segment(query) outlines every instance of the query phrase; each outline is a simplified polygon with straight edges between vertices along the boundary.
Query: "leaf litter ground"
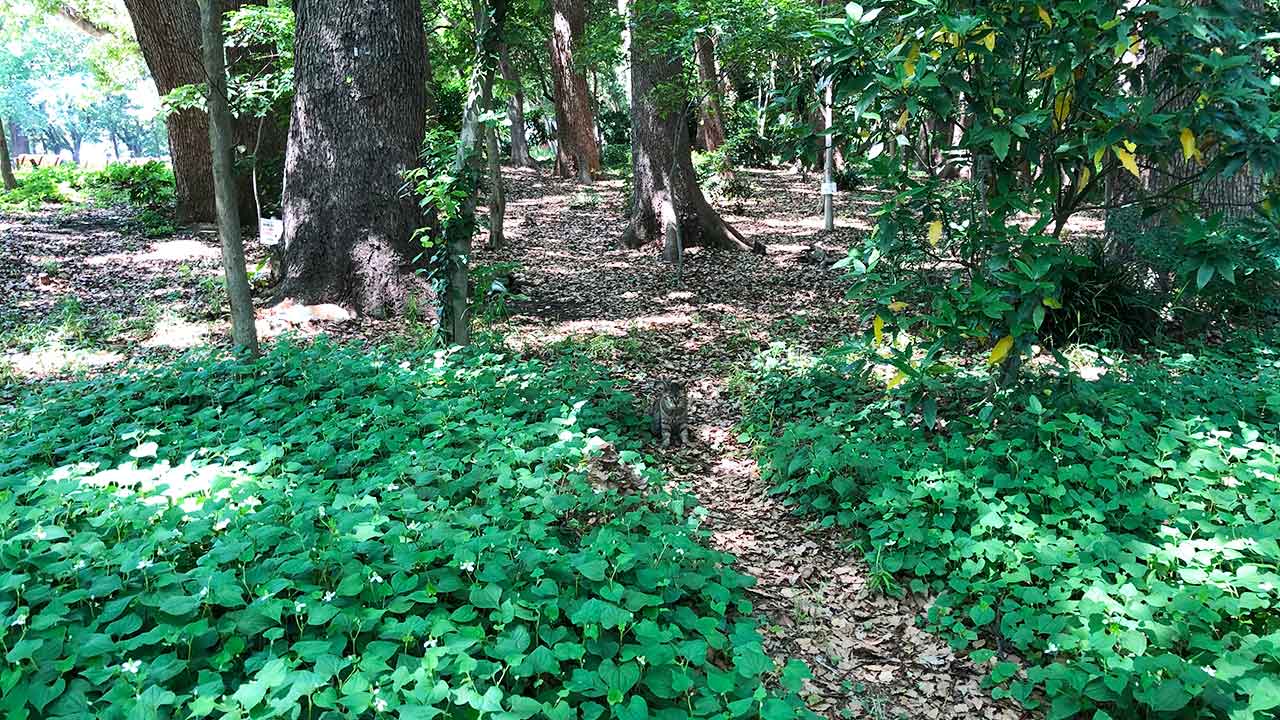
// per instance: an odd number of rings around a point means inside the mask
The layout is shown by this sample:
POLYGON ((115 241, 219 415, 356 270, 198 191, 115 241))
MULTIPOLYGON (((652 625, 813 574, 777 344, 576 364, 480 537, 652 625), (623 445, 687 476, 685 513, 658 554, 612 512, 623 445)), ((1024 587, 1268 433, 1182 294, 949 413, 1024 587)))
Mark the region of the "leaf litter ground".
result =
MULTIPOLYGON (((735 426, 742 416, 732 389, 736 381, 748 378, 753 357, 774 341, 813 351, 865 329, 829 264, 866 232, 870 196, 841 196, 836 231, 822 232, 818 181, 783 172, 745 171, 754 190, 746 199, 719 203, 723 216, 749 237, 768 244, 768 256, 689 250, 680 279, 652 247, 633 252, 616 248, 624 223, 624 186, 618 179, 584 186, 523 170, 508 172, 507 246, 477 253, 477 265, 515 262, 523 299, 509 303, 509 316, 494 327, 530 353, 569 349, 597 360, 640 398, 647 397, 651 380, 684 378, 693 390, 693 436, 688 447, 653 451, 667 475, 690 490, 702 501, 715 545, 737 556, 740 569, 759 580, 751 593, 763 620, 771 654, 804 660, 814 672, 806 691, 813 710, 832 718, 1020 718, 1033 716, 1008 702, 994 701, 981 684, 985 672, 918 627, 929 598, 893 598, 868 588, 868 566, 838 532, 817 530, 771 495, 735 426)), ((0 322, 7 395, 48 379, 96 371, 122 362, 163 360, 196 343, 225 343, 217 238, 208 229, 156 240, 142 238, 126 215, 100 210, 54 211, 0 218, 0 285, 10 300, 0 322)), ((403 323, 298 318, 292 310, 259 322, 267 331, 300 330, 376 340, 405 334, 403 323)), ((250 244, 250 265, 258 265, 263 253, 250 244)))

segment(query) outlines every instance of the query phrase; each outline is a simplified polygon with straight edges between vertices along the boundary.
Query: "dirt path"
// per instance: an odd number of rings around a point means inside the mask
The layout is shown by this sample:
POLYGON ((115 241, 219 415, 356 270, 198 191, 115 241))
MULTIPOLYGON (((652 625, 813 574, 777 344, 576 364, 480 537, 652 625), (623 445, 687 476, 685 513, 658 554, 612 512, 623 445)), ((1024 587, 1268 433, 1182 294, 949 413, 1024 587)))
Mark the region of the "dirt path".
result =
POLYGON ((730 390, 736 376, 749 371, 752 358, 772 341, 812 350, 859 330, 856 312, 844 299, 838 276, 804 261, 813 242, 840 256, 866 227, 857 221, 843 221, 833 234, 819 234, 817 185, 783 173, 751 173, 755 195, 730 209, 729 220, 745 233, 770 245, 768 257, 690 251, 681 283, 650 251, 632 252, 614 249, 622 228, 622 184, 616 181, 585 188, 523 172, 509 175, 508 249, 478 254, 478 263, 516 262, 528 301, 516 304, 504 330, 516 341, 535 345, 566 344, 613 368, 618 379, 643 397, 647 381, 662 377, 685 378, 693 387, 695 442, 661 457, 665 471, 696 494, 708 512, 705 522, 717 547, 738 556, 739 569, 759 579, 752 596, 764 617, 768 645, 776 657, 801 657, 814 671, 810 701, 814 709, 832 718, 1019 718, 1027 716, 1011 704, 994 702, 980 684, 981 671, 916 626, 925 604, 919 598, 895 599, 867 589, 867 565, 834 534, 815 531, 770 494, 749 451, 735 436, 741 411, 730 390))

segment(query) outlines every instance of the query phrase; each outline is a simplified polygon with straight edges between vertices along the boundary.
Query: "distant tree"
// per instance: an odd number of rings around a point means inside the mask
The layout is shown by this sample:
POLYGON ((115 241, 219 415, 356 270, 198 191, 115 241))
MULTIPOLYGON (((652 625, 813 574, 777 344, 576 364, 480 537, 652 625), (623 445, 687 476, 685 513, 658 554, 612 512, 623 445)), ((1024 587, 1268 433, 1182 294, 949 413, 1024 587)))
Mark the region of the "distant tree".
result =
POLYGON ((679 261, 685 248, 695 246, 764 252, 763 244, 749 242, 735 229, 728 225, 708 202, 700 189, 693 166, 687 121, 692 95, 684 70, 684 59, 692 42, 677 30, 674 11, 660 0, 638 0, 631 5, 632 156, 633 168, 632 216, 621 241, 628 247, 637 248, 653 242, 661 242, 665 259, 679 261))
POLYGON ((507 95, 507 111, 510 124, 510 156, 512 165, 519 167, 536 167, 537 163, 530 154, 526 132, 524 110, 525 101, 524 92, 519 74, 511 59, 507 44, 502 43, 499 54, 499 66, 507 95))
POLYGON ((396 314, 403 309, 414 284, 415 257, 422 254, 413 237, 424 221, 417 202, 404 191, 405 172, 417 165, 426 126, 426 41, 419 0, 394 0, 376 5, 335 0, 299 0, 296 5, 294 96, 284 179, 285 273, 280 294, 309 303, 330 302, 350 303, 362 314, 377 316, 396 314))
POLYGON ((549 43, 556 113, 557 139, 556 173, 563 177, 574 177, 583 182, 590 182, 600 170, 600 157, 595 131, 595 114, 586 78, 581 66, 575 64, 575 56, 585 34, 586 14, 585 0, 551 0, 552 12, 552 31, 549 43))

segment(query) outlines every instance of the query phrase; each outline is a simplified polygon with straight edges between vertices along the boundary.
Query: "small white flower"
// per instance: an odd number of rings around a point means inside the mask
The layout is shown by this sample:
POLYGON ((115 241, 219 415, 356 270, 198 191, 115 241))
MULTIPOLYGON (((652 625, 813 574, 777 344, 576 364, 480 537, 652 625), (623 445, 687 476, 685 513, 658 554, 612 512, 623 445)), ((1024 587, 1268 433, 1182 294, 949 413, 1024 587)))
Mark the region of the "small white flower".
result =
POLYGON ((547 549, 547 553, 551 555, 558 555, 559 553, 559 549, 555 547, 554 547, 547 549))
POLYGON ((1239 486, 1240 482, 1236 478, 1232 477, 1228 477, 1223 479, 1223 485, 1229 488, 1234 488, 1239 486))
POLYGON ((138 660, 127 660, 121 665, 121 669, 124 673, 131 674, 137 674, 141 667, 141 662, 138 660))
POLYGON ((295 607, 295 613, 301 614, 306 608, 306 603, 301 601, 295 601, 294 609, 295 607))
POLYGON ((397 484, 393 483, 388 485, 387 490, 389 493, 393 493, 399 490, 400 486, 397 484))
POLYGON ((323 597, 323 601, 327 603, 332 601, 335 597, 335 593, 331 591, 327 591, 323 597))
POLYGON ((47 535, 46 531, 41 526, 37 526, 34 532, 35 539, 42 541, 46 539, 47 535))
POLYGON ((675 551, 677 555, 682 556, 685 554, 685 550, 682 548, 676 548, 676 550, 675 551))
POLYGON ((87 565, 85 560, 81 559, 74 564, 73 569, 78 571, 84 569, 87 565))
POLYGON ((1216 669, 1210 666, 1204 666, 1201 668, 1209 677, 1216 677, 1216 669))
POLYGON ((29 616, 26 613, 19 615, 12 621, 10 625, 20 627, 25 625, 29 616))
POLYGON ((383 578, 375 572, 370 575, 369 581, 375 584, 379 584, 384 582, 383 578))
POLYGON ((137 564, 137 570, 146 570, 154 565, 154 561, 150 559, 142 559, 137 564))
POLYGON ((470 561, 467 561, 460 564, 459 568, 465 572, 474 572, 476 566, 474 562, 470 561))
POLYGON ((325 517, 326 515, 326 510, 324 506, 320 506, 318 510, 318 513, 320 517, 325 517))
POLYGON ((407 360, 400 363, 399 366, 402 370, 408 371, 411 366, 407 360))
POLYGON ((1268 592, 1272 591, 1274 587, 1272 583, 1263 581, 1265 582, 1260 583, 1258 587, 1264 592, 1268 592))
POLYGON ((198 595, 198 597, 202 599, 206 597, 209 592, 209 588, 206 586, 201 589, 198 595))
POLYGON ((421 525, 416 521, 411 521, 406 525, 406 529, 410 531, 416 531, 421 525))
POLYGON ((438 640, 433 637, 429 638, 423 643, 424 649, 430 649, 438 646, 438 640))
POLYGON ((380 689, 378 686, 374 686, 371 691, 371 693, 375 696, 379 695, 380 689))
POLYGON ((1055 654, 1060 650, 1056 644, 1057 643, 1050 642, 1046 651, 1050 654, 1055 654))
POLYGON ((229 524, 230 520, 227 518, 223 518, 216 522, 213 527, 215 531, 221 531, 225 529, 229 524))
POLYGON ((647 660, 646 656, 641 655, 636 657, 637 662, 642 666, 647 665, 647 660))
POLYGON ((386 711, 388 706, 387 702, 383 699, 379 697, 375 699, 373 704, 375 711, 380 713, 386 711))
POLYGON ((262 504, 261 500, 255 496, 250 496, 245 498, 241 505, 248 507, 254 507, 258 506, 262 504))

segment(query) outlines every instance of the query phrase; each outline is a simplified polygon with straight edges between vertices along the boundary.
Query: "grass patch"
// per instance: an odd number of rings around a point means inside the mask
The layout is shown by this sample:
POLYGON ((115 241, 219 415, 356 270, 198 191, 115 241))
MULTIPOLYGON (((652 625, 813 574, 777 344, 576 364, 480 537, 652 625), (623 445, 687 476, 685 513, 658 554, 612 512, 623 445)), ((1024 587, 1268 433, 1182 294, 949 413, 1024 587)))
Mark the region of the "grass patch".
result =
POLYGON ((731 557, 705 548, 687 496, 655 492, 641 496, 598 490, 586 479, 591 459, 606 441, 616 445, 624 462, 640 464, 633 436, 644 423, 631 398, 614 390, 596 366, 575 360, 521 361, 496 351, 389 353, 360 347, 279 345, 258 362, 230 359, 204 352, 150 372, 49 386, 0 416, 0 623, 7 666, 0 670, 0 711, 13 716, 80 717, 308 717, 577 718, 796 717, 805 714, 795 693, 806 670, 796 662, 779 670, 765 653, 742 591, 749 579, 729 569, 731 557), (766 690, 779 675, 786 691, 766 690))
POLYGON ((949 381, 950 395, 936 399, 936 430, 926 430, 925 408, 911 408, 885 385, 864 349, 838 353, 817 360, 776 350, 762 357, 745 428, 758 444, 765 474, 800 509, 855 531, 882 586, 936 594, 927 625, 990 666, 993 692, 1034 706, 1047 699, 1047 718, 1214 717, 1247 718, 1270 716, 1280 707, 1280 519, 1280 355, 1269 344, 1239 339, 1232 354, 1192 347, 1147 358, 1122 356, 1095 382, 1043 373, 992 399, 984 372, 959 373, 949 381), (1009 653, 991 651, 993 634, 1009 653))

